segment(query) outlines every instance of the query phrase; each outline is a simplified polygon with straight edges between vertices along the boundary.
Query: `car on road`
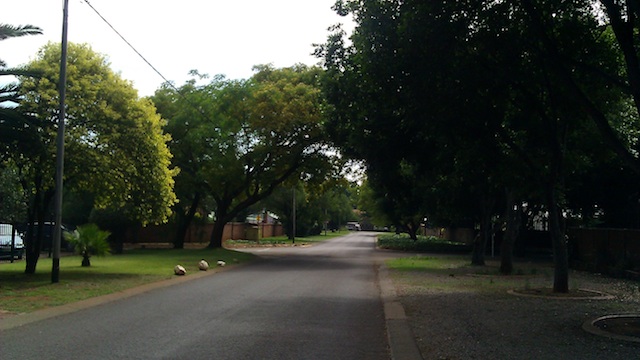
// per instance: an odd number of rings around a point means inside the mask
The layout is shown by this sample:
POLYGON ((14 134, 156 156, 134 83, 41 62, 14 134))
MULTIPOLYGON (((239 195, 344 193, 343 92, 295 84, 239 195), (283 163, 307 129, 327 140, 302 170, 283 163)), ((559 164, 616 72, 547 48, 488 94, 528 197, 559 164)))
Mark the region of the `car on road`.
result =
POLYGON ((352 231, 360 231, 361 229, 361 225, 357 222, 347 222, 346 226, 347 230, 352 231))
POLYGON ((0 224, 0 259, 14 259, 12 258, 22 259, 24 255, 24 243, 22 238, 18 232, 14 230, 13 226, 10 224, 0 224))

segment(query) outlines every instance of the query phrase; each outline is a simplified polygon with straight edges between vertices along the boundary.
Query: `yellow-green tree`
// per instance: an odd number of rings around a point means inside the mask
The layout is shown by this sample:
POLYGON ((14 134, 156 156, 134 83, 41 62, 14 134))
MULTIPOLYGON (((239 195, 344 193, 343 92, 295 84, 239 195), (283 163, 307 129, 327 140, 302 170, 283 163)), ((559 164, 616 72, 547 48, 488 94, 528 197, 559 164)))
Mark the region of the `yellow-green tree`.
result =
MULTIPOLYGON (((162 132, 163 121, 149 100, 139 98, 131 83, 112 71, 105 56, 95 52, 87 44, 69 44, 68 51, 66 111, 65 164, 65 188, 73 190, 87 192, 94 196, 94 208, 114 211, 131 220, 142 224, 164 222, 170 214, 170 208, 176 200, 173 189, 175 170, 170 167, 171 155, 166 144, 170 137, 162 132)), ((54 191, 54 162, 59 100, 57 85, 59 77, 60 44, 49 43, 40 50, 27 69, 42 72, 41 78, 22 78, 22 110, 37 119, 32 131, 38 135, 39 141, 31 146, 38 149, 27 156, 14 154, 13 159, 19 169, 22 183, 28 193, 33 194, 28 213, 28 222, 42 224, 54 191)), ((34 237, 32 228, 27 237, 27 273, 34 273, 38 258, 41 236, 34 237)))

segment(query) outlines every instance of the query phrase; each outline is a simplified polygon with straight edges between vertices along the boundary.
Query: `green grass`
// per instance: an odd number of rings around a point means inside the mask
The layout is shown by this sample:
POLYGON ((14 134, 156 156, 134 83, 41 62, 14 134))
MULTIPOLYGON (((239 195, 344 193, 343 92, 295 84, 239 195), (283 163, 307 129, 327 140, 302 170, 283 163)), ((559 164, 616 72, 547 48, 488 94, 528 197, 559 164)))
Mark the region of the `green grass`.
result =
POLYGON ((470 264, 470 260, 468 257, 456 256, 439 256, 437 257, 420 256, 416 257, 397 258, 387 261, 387 266, 392 269, 404 271, 426 271, 438 273, 443 273, 451 270, 465 268, 470 264))
POLYGON ((432 290, 447 291, 468 291, 490 293, 504 293, 508 290, 516 288, 539 287, 543 284, 551 284, 552 269, 541 264, 519 263, 513 275, 503 275, 499 273, 499 260, 488 260, 486 266, 471 266, 471 258, 467 256, 438 254, 431 256, 418 256, 392 259, 386 261, 387 267, 394 271, 395 278, 417 287, 426 287, 432 290))
POLYGON ((217 260, 222 260, 229 264, 247 262, 254 258, 253 255, 225 249, 183 249, 179 250, 169 249, 127 250, 121 255, 91 258, 91 267, 81 267, 82 258, 78 256, 65 256, 60 259, 60 281, 56 284, 51 284, 51 272, 52 262, 50 258, 40 258, 35 275, 24 275, 25 261, 20 261, 13 263, 0 263, 0 310, 16 313, 25 313, 48 307, 61 305, 97 296, 105 295, 141 285, 174 277, 173 269, 178 263, 187 269, 187 276, 199 272, 197 265, 201 259, 207 260, 215 268, 217 260))
POLYGON ((510 275, 502 275, 499 271, 499 260, 486 260, 486 266, 477 266, 471 265, 471 260, 470 256, 435 254, 432 256, 418 256, 392 259, 387 261, 387 266, 393 269, 403 271, 422 271, 431 272, 435 274, 469 274, 485 276, 528 277, 551 277, 553 273, 553 269, 551 264, 538 264, 522 262, 517 263, 513 273, 510 275))
MULTIPOLYGON (((224 243, 231 246, 238 245, 251 245, 249 246, 258 245, 293 245, 292 240, 288 239, 286 235, 274 237, 263 238, 258 241, 250 240, 228 240, 224 243)), ((324 236, 324 232, 318 235, 303 237, 296 237, 295 242, 296 245, 301 245, 325 241, 337 237, 349 234, 349 231, 343 230, 342 231, 328 232, 324 236)))

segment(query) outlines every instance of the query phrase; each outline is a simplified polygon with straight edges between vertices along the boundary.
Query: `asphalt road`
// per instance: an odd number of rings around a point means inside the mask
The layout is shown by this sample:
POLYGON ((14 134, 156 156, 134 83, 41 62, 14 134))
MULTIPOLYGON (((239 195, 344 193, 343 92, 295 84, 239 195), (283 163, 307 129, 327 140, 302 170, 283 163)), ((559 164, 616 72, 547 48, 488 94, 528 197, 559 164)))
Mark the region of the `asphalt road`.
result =
POLYGON ((0 335, 0 359, 338 359, 390 359, 382 301, 376 282, 374 239, 371 233, 358 232, 311 247, 254 249, 264 260, 245 266, 123 299, 2 331, 0 335))

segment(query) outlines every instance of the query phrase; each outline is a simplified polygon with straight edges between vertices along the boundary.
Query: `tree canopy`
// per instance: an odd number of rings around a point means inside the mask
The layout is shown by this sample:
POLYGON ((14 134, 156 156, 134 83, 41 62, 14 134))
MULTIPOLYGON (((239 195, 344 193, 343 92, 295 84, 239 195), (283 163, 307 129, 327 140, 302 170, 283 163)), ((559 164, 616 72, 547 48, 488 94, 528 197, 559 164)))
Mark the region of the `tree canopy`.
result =
POLYGON ((289 179, 303 178, 308 181, 325 176, 329 155, 322 128, 322 99, 318 84, 320 69, 298 65, 290 68, 276 69, 269 65, 256 66, 254 76, 246 80, 228 80, 218 75, 205 85, 196 85, 196 78, 177 89, 168 86, 157 91, 153 98, 162 116, 168 119, 167 131, 172 135, 170 147, 175 156, 174 164, 184 172, 176 178, 179 202, 175 212, 182 215, 182 230, 191 219, 195 210, 204 204, 203 199, 210 198, 212 205, 211 212, 215 218, 210 247, 221 247, 224 225, 245 209, 270 195, 275 189, 289 179))
POLYGON ((596 159, 611 159, 611 151, 602 145, 607 144, 623 159, 632 153, 638 136, 623 136, 628 128, 637 128, 637 113, 629 113, 629 98, 620 90, 622 61, 608 27, 592 3, 576 1, 527 1, 519 2, 469 1, 337 1, 337 13, 353 15, 357 25, 349 40, 340 28, 334 28, 326 43, 319 46, 317 53, 323 58, 326 74, 323 83, 328 102, 328 129, 345 154, 365 160, 370 186, 389 218, 411 229, 416 220, 427 216, 443 225, 467 223, 479 227, 480 231, 474 249, 473 264, 483 264, 484 243, 491 234, 495 219, 521 203, 540 204, 549 220, 557 271, 553 289, 563 292, 568 290, 567 253, 562 210, 571 207, 567 194, 577 173, 596 175, 596 159), (617 138, 613 140, 607 130, 614 131, 617 138), (504 210, 505 197, 511 199, 504 210))
MULTIPOLYGON (((173 180, 176 170, 170 168, 171 155, 166 145, 169 138, 162 130, 163 121, 149 100, 140 99, 132 85, 110 69, 107 59, 84 44, 69 44, 67 75, 68 83, 66 107, 65 168, 65 187, 70 191, 85 192, 92 195, 94 209, 111 209, 131 220, 142 224, 165 222, 170 214, 170 206, 174 203, 173 180)), ((16 170, 25 193, 30 195, 27 224, 42 223, 48 219, 48 211, 54 190, 55 141, 59 103, 57 85, 59 76, 60 44, 49 43, 41 49, 34 60, 28 64, 27 69, 42 74, 37 78, 20 77, 20 104, 17 109, 28 116, 20 130, 28 136, 28 141, 15 142, 9 152, 9 162, 16 170)), ((41 236, 33 237, 34 231, 29 231, 26 239, 27 255, 27 272, 34 272, 39 253, 41 236)))
MULTIPOLYGON (((20 221, 26 213, 25 208, 25 197, 20 188, 16 169, 8 165, 11 149, 27 139, 21 129, 24 123, 28 121, 28 116, 13 107, 19 102, 18 85, 13 83, 8 83, 0 87, 0 220, 14 223, 20 221)), ((0 40, 5 40, 14 37, 42 34, 42 30, 34 25, 15 26, 7 24, 0 24, 0 40)), ((31 74, 25 70, 7 68, 6 63, 0 58, 0 76, 9 76, 26 75, 31 74)))

